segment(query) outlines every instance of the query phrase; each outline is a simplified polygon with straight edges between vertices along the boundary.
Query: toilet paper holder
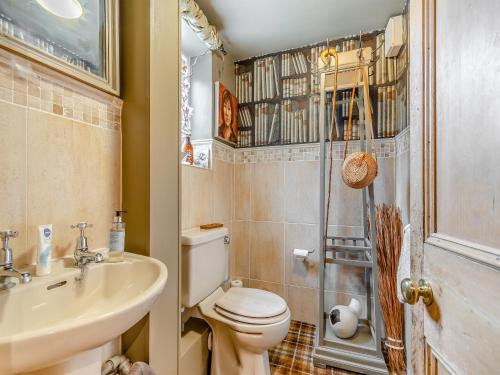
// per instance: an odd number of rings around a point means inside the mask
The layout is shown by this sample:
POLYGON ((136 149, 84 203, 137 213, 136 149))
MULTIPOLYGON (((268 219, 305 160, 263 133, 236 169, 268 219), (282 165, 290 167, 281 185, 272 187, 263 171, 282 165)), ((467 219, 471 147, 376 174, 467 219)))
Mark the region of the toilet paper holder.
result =
POLYGON ((294 249, 293 252, 293 254, 296 260, 304 261, 305 260, 312 254, 315 252, 315 249, 310 250, 304 249, 294 249))

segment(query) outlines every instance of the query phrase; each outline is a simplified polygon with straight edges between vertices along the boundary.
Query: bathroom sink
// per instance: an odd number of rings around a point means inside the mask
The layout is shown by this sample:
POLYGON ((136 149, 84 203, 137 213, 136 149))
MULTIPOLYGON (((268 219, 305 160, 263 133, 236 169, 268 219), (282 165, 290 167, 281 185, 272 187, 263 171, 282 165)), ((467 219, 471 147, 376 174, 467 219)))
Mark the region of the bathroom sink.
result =
POLYGON ((18 285, 11 289, 0 292, 0 375, 30 371, 47 367, 70 358, 78 353, 98 347, 121 335, 150 311, 154 302, 165 286, 167 278, 167 270, 164 264, 152 258, 126 253, 124 262, 92 264, 88 266, 84 280, 79 282, 75 280, 80 271, 72 266, 72 259, 65 259, 54 262, 52 275, 41 277, 34 277, 30 284, 18 285))

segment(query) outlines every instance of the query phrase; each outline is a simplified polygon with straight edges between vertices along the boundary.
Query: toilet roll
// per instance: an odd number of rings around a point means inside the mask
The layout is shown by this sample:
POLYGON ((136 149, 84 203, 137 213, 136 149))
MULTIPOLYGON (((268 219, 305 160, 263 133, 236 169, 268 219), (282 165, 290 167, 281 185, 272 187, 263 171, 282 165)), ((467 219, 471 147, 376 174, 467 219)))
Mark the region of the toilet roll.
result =
POLYGON ((309 255, 309 251, 305 249, 294 249, 293 253, 296 260, 300 261, 304 261, 308 256, 309 255))
POLYGON ((243 284, 241 280, 235 279, 231 281, 231 287, 235 288, 239 288, 243 287, 243 284))

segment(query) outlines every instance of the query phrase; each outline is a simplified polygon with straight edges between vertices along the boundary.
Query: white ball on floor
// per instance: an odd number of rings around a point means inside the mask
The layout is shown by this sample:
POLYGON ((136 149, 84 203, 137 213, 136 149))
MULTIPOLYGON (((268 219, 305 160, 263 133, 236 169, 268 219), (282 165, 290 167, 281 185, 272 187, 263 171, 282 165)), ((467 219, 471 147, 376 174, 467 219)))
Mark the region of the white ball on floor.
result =
POLYGON ((340 338, 349 338, 355 335, 358 325, 358 320, 361 314, 361 305, 359 301, 352 298, 348 306, 343 305, 339 305, 335 306, 330 310, 329 317, 329 322, 336 336, 340 338))

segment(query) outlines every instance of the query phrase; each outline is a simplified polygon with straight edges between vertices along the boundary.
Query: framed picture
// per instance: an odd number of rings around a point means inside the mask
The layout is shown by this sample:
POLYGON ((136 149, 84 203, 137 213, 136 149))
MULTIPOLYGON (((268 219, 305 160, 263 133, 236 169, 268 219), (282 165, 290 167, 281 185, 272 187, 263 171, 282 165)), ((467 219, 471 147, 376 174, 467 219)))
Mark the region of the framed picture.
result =
POLYGON ((107 92, 119 96, 119 32, 118 25, 119 15, 118 4, 119 0, 0 0, 0 46, 107 92))
POLYGON ((217 137, 232 144, 236 144, 238 137, 238 101, 236 97, 230 93, 230 92, 221 82, 216 82, 216 90, 217 126, 216 133, 217 137))

